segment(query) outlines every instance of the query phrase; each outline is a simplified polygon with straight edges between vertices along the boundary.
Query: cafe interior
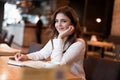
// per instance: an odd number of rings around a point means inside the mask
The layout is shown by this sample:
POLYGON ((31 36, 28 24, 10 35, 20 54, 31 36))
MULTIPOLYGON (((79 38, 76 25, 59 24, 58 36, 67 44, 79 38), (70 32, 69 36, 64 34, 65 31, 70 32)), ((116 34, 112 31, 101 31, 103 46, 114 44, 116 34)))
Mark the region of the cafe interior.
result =
MULTIPOLYGON (((84 66, 87 80, 120 80, 120 0, 0 0, 0 44, 6 44, 12 49, 17 49, 22 50, 22 53, 26 54, 32 52, 40 50, 48 41, 49 39, 49 35, 50 31, 48 27, 49 27, 50 19, 53 12, 58 8, 66 5, 71 7, 74 8, 77 13, 80 25, 82 29, 83 33, 83 37, 85 38, 87 46, 87 52, 85 55, 84 66), (36 24, 39 19, 39 17, 42 21, 43 25, 41 29, 41 43, 37 43, 36 32, 36 24)), ((43 70, 44 73, 38 77, 38 75, 32 75, 32 73, 35 74, 36 70, 31 70, 27 69, 24 78, 19 76, 13 77, 15 76, 10 74, 12 74, 19 75, 20 70, 16 74, 15 70, 18 70, 18 67, 17 68, 13 66, 11 67, 6 65, 3 61, 6 60, 7 63, 6 57, 13 55, 15 54, 9 51, 0 49, 0 62, 2 67, 0 67, 5 69, 1 70, 0 68, 0 80, 53 80, 53 79, 43 78, 44 74, 49 73, 50 70, 43 70), (5 73, 6 69, 9 72, 5 73), (11 71, 11 68, 15 68, 14 70, 12 69, 11 71), (36 77, 40 78, 42 79, 37 79, 36 77), (34 77, 29 77, 29 76, 33 76, 34 77), (9 75, 5 75, 9 73, 9 75)), ((64 79, 67 80, 82 80, 75 77, 70 79, 64 79)), ((68 75, 68 77, 72 77, 74 76, 68 75)), ((62 79, 54 79, 56 80, 64 80, 62 79)), ((42 73, 41 71, 36 74, 42 73)))

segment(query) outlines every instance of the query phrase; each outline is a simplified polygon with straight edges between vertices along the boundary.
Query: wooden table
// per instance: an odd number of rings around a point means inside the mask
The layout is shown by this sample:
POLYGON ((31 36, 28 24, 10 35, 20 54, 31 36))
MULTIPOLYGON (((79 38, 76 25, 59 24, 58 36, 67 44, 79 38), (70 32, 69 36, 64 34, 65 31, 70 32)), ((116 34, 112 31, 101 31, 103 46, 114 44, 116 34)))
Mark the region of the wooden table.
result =
POLYGON ((115 47, 113 43, 106 42, 96 41, 87 41, 88 46, 97 47, 101 48, 102 52, 101 53, 101 57, 104 57, 104 53, 105 49, 114 48, 115 47))
MULTIPOLYGON (((27 67, 21 67, 17 66, 9 65, 7 63, 9 59, 9 57, 7 56, 0 56, 0 80, 59 80, 54 78, 56 78, 56 76, 59 77, 63 76, 60 74, 61 75, 57 75, 55 74, 62 71, 58 71, 61 70, 61 68, 59 69, 55 68, 57 69, 35 69, 27 67)), ((66 73, 64 74, 65 78, 64 80, 82 80, 76 76, 73 75, 69 73, 67 75, 66 73)), ((63 68, 63 71, 61 72, 66 72, 66 71, 65 69, 67 68, 63 68)), ((62 80, 64 79, 59 79, 62 80)))
POLYGON ((16 54, 16 53, 21 51, 21 50, 13 48, 8 45, 4 43, 1 43, 0 46, 0 56, 12 56, 16 54))

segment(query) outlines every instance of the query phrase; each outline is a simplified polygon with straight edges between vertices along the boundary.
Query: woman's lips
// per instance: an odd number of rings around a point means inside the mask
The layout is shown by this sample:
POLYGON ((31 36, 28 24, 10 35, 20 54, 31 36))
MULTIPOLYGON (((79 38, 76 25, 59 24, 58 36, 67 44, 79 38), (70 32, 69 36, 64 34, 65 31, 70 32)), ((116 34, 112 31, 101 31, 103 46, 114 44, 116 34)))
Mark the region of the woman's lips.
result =
POLYGON ((60 30, 64 30, 64 28, 57 28, 60 30))

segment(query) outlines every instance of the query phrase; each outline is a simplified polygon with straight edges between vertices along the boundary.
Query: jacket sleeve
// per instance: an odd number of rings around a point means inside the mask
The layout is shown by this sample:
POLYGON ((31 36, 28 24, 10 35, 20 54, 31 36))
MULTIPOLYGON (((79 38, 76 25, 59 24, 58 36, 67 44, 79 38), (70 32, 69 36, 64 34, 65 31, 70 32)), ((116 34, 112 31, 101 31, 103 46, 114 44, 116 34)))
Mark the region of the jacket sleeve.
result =
POLYGON ((82 42, 78 41, 78 42, 73 43, 66 51, 63 55, 60 62, 59 63, 59 64, 64 65, 65 64, 69 64, 75 62, 77 62, 79 59, 79 61, 83 61, 85 52, 85 44, 82 42))
POLYGON ((63 55, 63 40, 61 39, 53 39, 53 44, 54 48, 51 55, 51 62, 56 63, 57 64, 61 59, 63 55))
POLYGON ((67 52, 63 53, 63 44, 62 40, 58 39, 56 39, 54 43, 55 48, 54 49, 52 53, 52 61, 53 63, 62 65, 76 61, 79 59, 83 59, 85 51, 85 45, 84 41, 81 40, 74 43, 70 45, 70 47, 65 51, 67 52))
POLYGON ((50 39, 47 44, 39 51, 33 52, 34 53, 27 54, 28 58, 32 60, 40 60, 48 58, 51 54, 52 50, 52 46, 51 41, 50 39))

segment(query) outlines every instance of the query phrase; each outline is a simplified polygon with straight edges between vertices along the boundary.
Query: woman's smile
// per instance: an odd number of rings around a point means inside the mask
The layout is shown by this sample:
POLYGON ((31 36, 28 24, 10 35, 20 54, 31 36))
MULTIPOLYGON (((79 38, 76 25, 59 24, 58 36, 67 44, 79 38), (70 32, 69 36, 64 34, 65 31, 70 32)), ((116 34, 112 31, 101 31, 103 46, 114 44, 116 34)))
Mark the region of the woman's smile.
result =
POLYGON ((60 27, 58 28, 60 31, 65 30, 64 27, 60 27))

